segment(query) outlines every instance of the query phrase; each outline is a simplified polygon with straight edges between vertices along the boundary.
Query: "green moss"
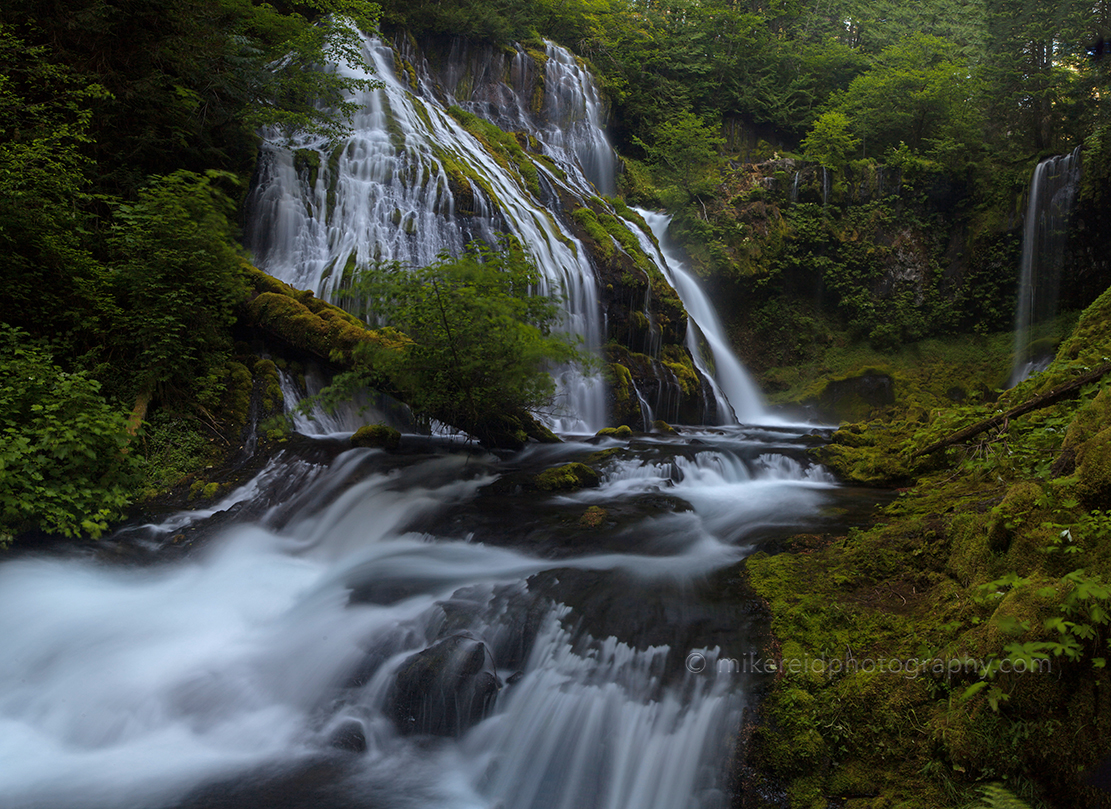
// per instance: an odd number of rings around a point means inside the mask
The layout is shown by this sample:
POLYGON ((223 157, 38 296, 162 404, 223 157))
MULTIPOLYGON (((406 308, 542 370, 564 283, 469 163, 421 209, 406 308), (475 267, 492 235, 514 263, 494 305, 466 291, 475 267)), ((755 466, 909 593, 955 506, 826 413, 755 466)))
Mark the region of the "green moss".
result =
POLYGON ((355 432, 350 439, 353 446, 358 447, 380 448, 389 451, 395 451, 400 447, 401 435, 399 431, 384 424, 375 424, 373 425, 365 425, 355 432))
MULTIPOLYGON (((875 660, 929 659, 954 664, 972 658, 971 668, 911 677, 856 673, 818 677, 784 671, 766 701, 775 721, 754 736, 760 762, 785 779, 789 793, 801 800, 860 801, 867 791, 867 806, 959 806, 972 800, 978 784, 989 778, 1027 785, 1029 797, 1072 805, 1091 804, 1089 789, 1076 774, 1100 761, 1111 742, 1108 702, 1087 698, 1111 685, 1111 675, 1088 659, 1106 648, 1107 624, 1094 622, 1095 645, 1079 644, 1077 661, 1054 655, 1051 674, 1000 674, 989 683, 1006 699, 993 711, 983 694, 964 699, 966 688, 979 681, 981 664, 1033 643, 1055 643, 1061 637, 1049 620, 1086 614, 1082 606, 1061 610, 1085 586, 1083 599, 1102 598, 1099 583, 1111 578, 1111 519, 1101 510, 1111 504, 1111 398, 1092 388, 1076 399, 1027 414, 913 467, 909 451, 1037 394, 1048 383, 1036 378, 988 406, 939 403, 929 411, 929 424, 909 420, 850 425, 834 434, 833 444, 817 452, 855 480, 875 482, 900 469, 908 485, 878 514, 874 525, 839 536, 799 536, 789 543, 790 554, 752 556, 745 564, 753 588, 768 601, 783 660, 806 655, 875 660), (1064 477, 1057 471, 1063 447, 1075 451, 1076 475, 1064 477), (1043 773, 1067 771, 1070 776, 1048 779, 1043 773)), ((1111 335, 1098 324, 1102 302, 1082 316, 1080 330, 1101 343, 1080 348, 1090 359, 1110 353, 1111 335)), ((1074 373, 1076 358, 1060 353, 1059 380, 1074 373)))
POLYGON ((834 433, 829 444, 816 449, 812 454, 843 480, 865 486, 890 486, 903 484, 911 478, 909 460, 903 452, 903 446, 912 434, 915 425, 910 425, 904 422, 890 424, 883 422, 872 422, 865 424, 852 424, 834 433))
POLYGON ((309 188, 315 188, 322 162, 321 154, 313 149, 306 149, 297 149, 294 153, 294 167, 298 174, 306 177, 309 188))
POLYGON ((373 343, 384 348, 403 350, 408 341, 400 334, 390 329, 371 330, 348 313, 334 306, 315 299, 311 292, 302 293, 268 276, 256 270, 250 277, 264 291, 251 299, 245 308, 248 321, 292 346, 327 360, 337 353, 343 361, 350 362, 352 353, 359 344, 373 343))
POLYGON ((211 482, 204 486, 201 492, 201 498, 208 500, 216 497, 219 492, 220 484, 215 482, 211 482))
POLYGON ((236 437, 246 424, 249 417, 250 404, 254 381, 251 373, 243 363, 231 361, 225 364, 222 374, 225 392, 221 400, 221 414, 228 427, 228 434, 236 437))
POLYGON ((594 469, 579 462, 573 462, 546 470, 535 476, 533 480, 537 488, 543 491, 573 491, 586 487, 597 487, 600 482, 600 476, 594 469))
POLYGON ((1067 430, 1062 449, 1075 451, 1102 430, 1111 427, 1111 388, 1103 388, 1092 401, 1081 408, 1074 417, 1067 430))
POLYGON ((1111 426, 1096 434, 1079 448, 1077 454, 1077 491, 1089 507, 1104 509, 1111 508, 1111 426))
POLYGON ((625 425, 617 427, 608 427, 600 429, 595 436, 606 437, 611 437, 621 439, 627 439, 633 436, 633 432, 629 426, 625 425))
POLYGON ((583 513, 579 520, 579 527, 586 529, 596 529, 604 526, 608 518, 608 512, 604 508, 597 506, 591 506, 583 513))
POLYGON ((336 192, 339 176, 339 165, 345 148, 344 144, 338 144, 332 150, 329 155, 328 166, 328 183, 326 197, 327 220, 332 221, 337 197, 336 192))
POLYGON ((652 431, 658 433, 666 435, 677 435, 679 434, 677 430, 665 421, 657 420, 651 424, 652 431))
POLYGON ((593 210, 585 207, 575 208, 571 213, 572 218, 583 228, 591 239, 596 243, 598 251, 605 259, 613 256, 614 248, 613 239, 599 221, 593 210))
POLYGON ((971 335, 942 339, 930 339, 901 347, 897 352, 883 353, 864 345, 850 344, 844 335, 829 335, 829 346, 822 349, 814 360, 786 368, 770 368, 760 375, 761 386, 772 391, 768 399, 775 404, 805 404, 822 406, 823 398, 830 399, 830 385, 869 376, 884 376, 891 380, 889 399, 851 399, 844 405, 828 401, 826 406, 835 411, 840 407, 848 411, 839 417, 833 412, 826 417, 849 420, 917 418, 937 408, 949 408, 956 402, 981 402, 992 397, 1010 371, 1011 334, 984 336, 971 335))
POLYGON ((281 389, 279 372, 276 363, 269 359, 261 359, 255 364, 254 374, 262 386, 262 410, 267 415, 271 415, 281 411, 284 406, 284 396, 281 389))
POLYGON ((503 167, 516 173, 520 178, 523 186, 535 196, 541 195, 536 167, 523 149, 519 138, 523 138, 528 145, 527 134, 516 134, 506 132, 495 125, 456 106, 448 107, 448 112, 469 132, 484 144, 489 152, 503 167))
POLYGON ((702 391, 701 381, 694 366, 692 358, 686 349, 675 345, 667 345, 662 352, 662 362, 675 376, 683 395, 687 397, 697 397, 701 395, 702 391))
POLYGON ((1020 482, 1011 486, 1000 505, 993 510, 988 526, 988 541, 990 549, 997 554, 1006 552, 1019 529, 1031 519, 1029 512, 1033 510, 1043 491, 1039 484, 1032 482, 1020 482))

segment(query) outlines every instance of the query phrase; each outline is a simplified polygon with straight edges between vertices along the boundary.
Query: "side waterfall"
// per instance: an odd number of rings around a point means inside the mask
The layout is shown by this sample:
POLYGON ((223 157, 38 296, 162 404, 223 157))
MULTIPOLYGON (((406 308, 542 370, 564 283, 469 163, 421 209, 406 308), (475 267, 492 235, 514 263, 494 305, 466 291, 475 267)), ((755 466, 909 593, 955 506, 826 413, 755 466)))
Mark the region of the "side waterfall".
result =
POLYGON ((1079 189, 1081 159, 1079 147, 1070 154, 1053 157, 1039 163, 1034 172, 1030 186, 1024 228, 1018 300, 1015 321, 1014 361, 1009 386, 1013 386, 1046 367, 1052 358, 1052 351, 1031 345, 1031 330, 1037 323, 1053 318, 1056 314, 1068 221, 1079 189))
POLYGON ((760 392, 730 346, 717 312, 696 279, 687 269, 684 262, 669 246, 667 235, 670 217, 664 214, 636 209, 648 225, 659 244, 659 250, 646 244, 646 253, 654 255, 664 276, 679 295, 688 314, 687 345, 698 368, 711 381, 718 404, 718 413, 725 417, 723 423, 767 423, 769 419, 760 392))

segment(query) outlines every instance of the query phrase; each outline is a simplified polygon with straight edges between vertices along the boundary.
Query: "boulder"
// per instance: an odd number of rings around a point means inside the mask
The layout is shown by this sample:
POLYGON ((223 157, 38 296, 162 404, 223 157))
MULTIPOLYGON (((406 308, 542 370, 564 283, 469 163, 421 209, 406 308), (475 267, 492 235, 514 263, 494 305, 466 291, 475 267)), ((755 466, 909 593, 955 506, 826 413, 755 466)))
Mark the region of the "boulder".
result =
POLYGON ((491 653, 483 642, 465 635, 458 635, 440 641, 404 661, 399 669, 388 699, 387 712, 401 733, 457 737, 484 718, 493 709, 501 683, 497 677, 491 653))

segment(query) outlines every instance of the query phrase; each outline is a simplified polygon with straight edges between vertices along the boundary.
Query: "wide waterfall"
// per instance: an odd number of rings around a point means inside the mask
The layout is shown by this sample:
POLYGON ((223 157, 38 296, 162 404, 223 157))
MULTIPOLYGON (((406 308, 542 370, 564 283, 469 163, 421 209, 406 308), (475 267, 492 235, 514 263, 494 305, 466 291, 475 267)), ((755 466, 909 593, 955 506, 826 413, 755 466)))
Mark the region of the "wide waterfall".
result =
POLYGON ((1080 148, 1071 153, 1050 158, 1037 164, 1030 184, 1024 228, 1018 300, 1016 311, 1013 367, 1009 383, 1012 387, 1046 366, 1052 358, 1053 345, 1041 346, 1031 342, 1032 330, 1036 324, 1051 319, 1056 315, 1068 221, 1079 189, 1081 163, 1080 148))
MULTIPOLYGON (((544 69, 544 108, 538 114, 529 109, 523 51, 512 60, 517 87, 499 80, 491 82, 477 100, 457 99, 419 64, 410 67, 408 83, 395 71, 395 52, 379 39, 365 40, 366 58, 385 87, 361 94, 351 137, 337 147, 308 138, 289 148, 270 144, 261 154, 258 179, 248 206, 248 241, 261 267, 276 277, 327 299, 343 287, 353 269, 378 261, 396 261, 413 266, 429 265, 441 253, 457 254, 471 238, 496 243, 500 232, 517 237, 531 252, 546 282, 540 292, 564 296, 564 329, 582 337, 587 350, 598 351, 603 339, 595 275, 582 244, 547 208, 560 188, 578 196, 612 188, 615 158, 603 132, 598 94, 591 78, 566 51, 550 43, 544 69), (536 185, 492 154, 488 147, 451 114, 452 105, 529 133, 541 143, 552 162, 535 161, 536 185)), ((605 425, 604 384, 567 368, 558 379, 561 413, 551 423, 556 429, 592 432, 605 425)))
MULTIPOLYGON (((97 543, 59 543, 48 553, 32 548, 0 563, 0 805, 8 809, 401 809, 723 809, 730 804, 746 708, 774 665, 764 616, 735 566, 761 543, 854 520, 854 503, 808 455, 809 429, 767 425, 760 397, 728 346, 713 306, 666 244, 666 217, 642 211, 652 233, 630 222, 646 252, 680 293, 692 319, 686 343, 714 389, 721 425, 683 427, 681 434, 574 438, 605 422, 601 384, 564 372, 565 411, 555 422, 569 441, 494 455, 460 440, 406 433, 397 451, 351 447, 343 420, 293 421, 300 434, 244 470, 240 483, 209 504, 131 523, 97 543), (597 485, 568 486, 551 470, 573 461, 591 466, 597 485)), ((605 338, 594 269, 575 234, 547 207, 564 195, 589 196, 613 183, 614 156, 603 136, 601 106, 591 78, 564 49, 548 45, 542 106, 524 91, 538 81, 532 56, 508 57, 508 81, 479 82, 486 61, 453 51, 435 77, 417 54, 368 38, 366 50, 385 89, 365 94, 352 137, 334 149, 319 141, 264 148, 251 201, 250 243, 267 271, 324 296, 341 289, 351 269, 381 259, 423 264, 474 239, 510 233, 532 250, 550 288, 565 292, 566 326, 597 348, 605 338), (529 131, 545 151, 534 182, 493 155, 450 106, 454 99, 464 111, 529 131), (484 87, 456 100, 452 87, 484 87)), ((282 375, 288 405, 322 379, 282 375)))
MULTIPOLYGON (((366 39, 366 56, 385 87, 361 94, 351 137, 337 146, 306 138, 289 146, 269 143, 262 151, 256 183, 248 205, 248 241, 261 267, 280 279, 329 299, 345 286, 354 270, 376 261, 397 261, 413 266, 431 263, 441 253, 457 254, 472 238, 496 243, 499 232, 514 235, 531 251, 546 281, 545 291, 564 295, 564 329, 581 337, 587 349, 597 352, 607 337, 599 302, 597 274, 586 249, 558 212, 562 199, 582 200, 613 189, 616 158, 604 132, 604 110, 591 75, 564 49, 549 42, 541 69, 520 49, 508 62, 508 75, 498 73, 497 55, 455 53, 434 74, 418 52, 396 51, 378 39, 366 39), (500 158, 460 120, 459 109, 536 139, 545 159, 532 161, 536 178, 500 158)), ((752 422, 767 419, 759 394, 729 347, 712 306, 672 252, 662 253, 634 223, 626 223, 685 303, 696 324, 687 341, 699 369, 710 379, 721 423, 752 422)), ((560 411, 550 422, 557 431, 593 432, 607 423, 604 382, 568 368, 558 375, 560 411)), ((667 408, 645 404, 645 419, 668 418, 667 408)), ((647 213, 661 245, 667 219, 647 213)))

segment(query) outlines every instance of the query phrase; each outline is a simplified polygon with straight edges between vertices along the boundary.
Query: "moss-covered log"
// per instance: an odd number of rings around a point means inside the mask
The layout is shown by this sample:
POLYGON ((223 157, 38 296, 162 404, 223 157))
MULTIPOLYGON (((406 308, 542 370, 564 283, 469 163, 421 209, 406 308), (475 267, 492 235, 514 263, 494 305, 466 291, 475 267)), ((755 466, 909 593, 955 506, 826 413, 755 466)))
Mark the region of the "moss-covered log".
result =
POLYGON ((1082 387, 1103 377, 1111 371, 1111 362, 1088 372, 1066 383, 1056 386, 1049 391, 1034 397, 1020 405, 969 426, 915 453, 912 457, 916 458, 965 441, 987 430, 1004 423, 1015 417, 1055 404, 1067 398, 1078 395, 1082 387))
MULTIPOLYGON (((370 329, 362 321, 336 306, 317 299, 311 291, 298 290, 244 262, 243 273, 250 289, 240 308, 241 321, 265 336, 297 351, 317 357, 338 370, 353 370, 359 362, 357 348, 369 344, 381 349, 403 352, 411 342, 407 336, 391 328, 370 329)), ((486 446, 493 448, 518 449, 530 440, 545 443, 557 442, 561 440, 523 409, 507 407, 505 411, 489 413, 474 423, 456 423, 435 413, 428 414, 473 436, 486 446)), ((409 392, 384 375, 376 376, 371 368, 369 375, 375 387, 403 402, 410 401, 409 392)))

